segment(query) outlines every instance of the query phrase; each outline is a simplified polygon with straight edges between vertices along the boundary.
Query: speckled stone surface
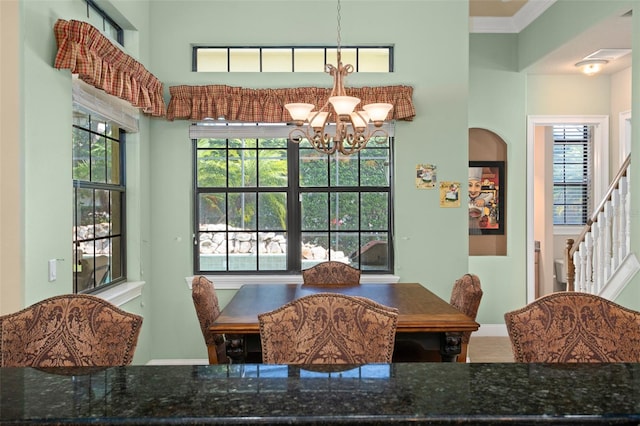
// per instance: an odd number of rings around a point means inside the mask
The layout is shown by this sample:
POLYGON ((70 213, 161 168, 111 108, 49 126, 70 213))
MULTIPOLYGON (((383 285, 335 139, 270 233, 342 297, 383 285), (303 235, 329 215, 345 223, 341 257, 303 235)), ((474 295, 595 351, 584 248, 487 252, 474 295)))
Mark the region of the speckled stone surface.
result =
POLYGON ((640 364, 584 364, 580 365, 423 363, 386 365, 367 365, 334 372, 313 371, 299 367, 267 365, 173 366, 134 366, 115 368, 71 371, 57 370, 47 371, 29 368, 0 368, 0 424, 11 424, 44 422, 55 424, 287 424, 294 423, 317 424, 525 424, 640 424, 640 364))

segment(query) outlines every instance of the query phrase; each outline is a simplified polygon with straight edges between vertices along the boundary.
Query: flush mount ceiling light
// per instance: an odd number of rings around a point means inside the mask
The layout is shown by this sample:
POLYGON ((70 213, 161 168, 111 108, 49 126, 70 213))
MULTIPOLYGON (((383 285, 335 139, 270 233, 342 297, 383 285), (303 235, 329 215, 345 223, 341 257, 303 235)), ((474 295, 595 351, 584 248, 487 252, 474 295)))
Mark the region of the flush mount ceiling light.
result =
POLYGON ((579 62, 575 64, 576 67, 581 68, 583 73, 587 75, 592 75, 598 72, 603 68, 601 67, 609 62, 607 60, 597 59, 588 59, 579 62))
POLYGON ((283 105, 289 112, 297 128, 290 132, 289 137, 294 143, 299 143, 306 138, 315 150, 325 154, 332 154, 337 151, 344 155, 351 155, 363 149, 374 136, 389 137, 382 127, 393 105, 386 103, 374 103, 361 106, 363 110, 355 111, 356 106, 361 102, 360 98, 345 95, 344 78, 355 70, 351 64, 343 65, 341 59, 340 12, 340 0, 338 0, 337 9, 337 67, 330 64, 325 64, 325 72, 333 76, 333 87, 327 102, 316 111, 312 111, 317 105, 306 103, 291 103, 283 105), (329 123, 335 123, 335 133, 331 136, 326 129, 329 123), (371 121, 374 127, 368 126, 371 121))

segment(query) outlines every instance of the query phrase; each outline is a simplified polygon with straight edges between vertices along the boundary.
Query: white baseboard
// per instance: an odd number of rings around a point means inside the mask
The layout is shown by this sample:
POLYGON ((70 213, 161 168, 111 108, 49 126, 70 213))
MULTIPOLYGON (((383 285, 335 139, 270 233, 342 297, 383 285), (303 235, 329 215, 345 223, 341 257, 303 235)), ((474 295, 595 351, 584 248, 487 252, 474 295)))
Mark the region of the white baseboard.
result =
POLYGON ((492 337, 496 336, 503 337, 503 336, 508 337, 508 333, 505 324, 481 324, 479 329, 471 334, 475 337, 492 337))

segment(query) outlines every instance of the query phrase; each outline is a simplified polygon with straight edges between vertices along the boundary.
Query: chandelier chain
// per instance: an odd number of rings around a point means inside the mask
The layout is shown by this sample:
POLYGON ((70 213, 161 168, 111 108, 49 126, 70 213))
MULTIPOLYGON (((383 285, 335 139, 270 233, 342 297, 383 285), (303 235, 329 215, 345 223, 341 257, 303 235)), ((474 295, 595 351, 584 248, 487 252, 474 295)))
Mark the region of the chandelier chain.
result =
POLYGON ((337 5, 337 51, 340 52, 341 50, 341 5, 340 0, 338 0, 337 5))

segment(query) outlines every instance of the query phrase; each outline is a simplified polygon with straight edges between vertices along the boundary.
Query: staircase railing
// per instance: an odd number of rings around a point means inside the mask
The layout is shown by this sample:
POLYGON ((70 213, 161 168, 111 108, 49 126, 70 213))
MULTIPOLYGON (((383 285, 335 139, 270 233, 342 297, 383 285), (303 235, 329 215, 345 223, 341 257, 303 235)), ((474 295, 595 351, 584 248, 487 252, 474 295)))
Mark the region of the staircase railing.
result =
POLYGON ((616 271, 630 250, 630 238, 629 234, 630 212, 629 187, 628 178, 630 163, 630 155, 623 163, 604 197, 589 219, 577 239, 567 239, 564 262, 567 267, 567 290, 599 294, 610 278, 616 271))

